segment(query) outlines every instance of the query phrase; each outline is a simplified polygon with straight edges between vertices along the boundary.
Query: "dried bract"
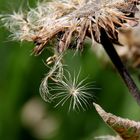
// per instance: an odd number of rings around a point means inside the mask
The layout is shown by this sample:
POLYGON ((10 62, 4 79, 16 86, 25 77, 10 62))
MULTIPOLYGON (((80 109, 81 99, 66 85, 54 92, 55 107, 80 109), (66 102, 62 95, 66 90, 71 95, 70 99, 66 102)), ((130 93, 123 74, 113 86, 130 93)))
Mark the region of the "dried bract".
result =
MULTIPOLYGON (((109 128, 111 128, 119 135, 116 137, 114 137, 114 140, 139 140, 140 138, 140 122, 136 122, 132 120, 122 118, 114 115, 110 113, 105 112, 98 104, 94 103, 94 105, 98 113, 104 121, 106 123, 111 127, 109 128)), ((111 138, 111 136, 106 140, 111 140, 113 139, 108 139, 111 138)), ((106 137, 105 136, 103 137, 102 138, 102 139, 106 137)))

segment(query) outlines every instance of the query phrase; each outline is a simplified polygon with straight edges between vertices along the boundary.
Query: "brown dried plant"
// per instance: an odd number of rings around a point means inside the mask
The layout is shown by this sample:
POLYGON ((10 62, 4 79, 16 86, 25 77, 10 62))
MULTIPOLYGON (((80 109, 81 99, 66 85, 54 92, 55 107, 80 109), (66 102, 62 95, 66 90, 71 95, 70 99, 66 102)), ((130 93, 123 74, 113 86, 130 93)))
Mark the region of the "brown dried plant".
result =
MULTIPOLYGON (((38 2, 36 8, 29 8, 29 10, 25 12, 20 11, 16 13, 4 15, 1 15, 1 20, 6 28, 7 27, 12 34, 12 38, 17 40, 24 41, 32 41, 35 45, 33 52, 35 55, 39 55, 47 46, 50 42, 54 42, 54 53, 57 58, 55 60, 54 66, 43 81, 41 91, 48 91, 48 85, 47 83, 49 78, 58 81, 62 80, 63 73, 59 74, 60 70, 62 73, 62 69, 61 61, 58 61, 66 50, 69 49, 83 50, 84 42, 87 37, 92 39, 93 43, 95 41, 103 46, 109 56, 117 69, 128 88, 138 103, 140 104, 140 93, 129 73, 121 61, 120 58, 116 52, 113 45, 114 44, 124 45, 119 38, 119 34, 122 29, 133 28, 139 24, 139 18, 136 18, 136 14, 139 10, 137 6, 140 4, 139 0, 55 0, 48 2, 44 1, 42 2, 38 2), (56 75, 62 75, 60 77, 56 75)), ((126 45, 132 46, 133 44, 131 42, 126 45)), ((48 97, 49 93, 44 97, 48 97)))
POLYGON ((57 39, 58 44, 56 46, 59 52, 62 52, 68 48, 72 48, 73 43, 75 43, 77 49, 82 49, 84 41, 86 37, 90 37, 97 42, 100 43, 100 31, 102 27, 105 30, 109 38, 113 43, 120 44, 118 37, 118 29, 122 27, 123 28, 130 27, 138 24, 138 19, 133 16, 138 10, 134 1, 130 0, 125 2, 124 0, 69 0, 55 0, 51 2, 45 2, 38 3, 35 9, 31 8, 25 13, 21 11, 15 12, 11 15, 2 15, 1 20, 4 24, 12 33, 13 39, 17 39, 21 41, 25 40, 29 41, 33 41, 36 46, 34 49, 34 53, 37 55, 41 53, 50 40, 57 39))

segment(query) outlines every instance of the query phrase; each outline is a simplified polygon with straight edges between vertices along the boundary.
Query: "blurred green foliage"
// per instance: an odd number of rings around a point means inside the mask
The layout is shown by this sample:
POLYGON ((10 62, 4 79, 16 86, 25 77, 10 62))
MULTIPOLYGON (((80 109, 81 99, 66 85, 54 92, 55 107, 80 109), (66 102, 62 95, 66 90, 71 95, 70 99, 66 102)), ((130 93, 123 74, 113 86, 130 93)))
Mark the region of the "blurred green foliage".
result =
MULTIPOLYGON (((54 108, 52 104, 45 103, 41 98, 39 94, 39 88, 41 81, 45 74, 48 70, 44 64, 42 60, 44 60, 51 54, 47 50, 37 57, 30 55, 33 47, 34 47, 32 43, 23 42, 23 43, 12 41, 8 37, 10 33, 2 27, 0 29, 0 140, 42 140, 40 139, 49 140, 93 140, 95 136, 113 134, 111 130, 106 126, 97 114, 93 106, 86 111, 82 111, 77 113, 73 112, 67 113, 67 109, 64 107, 54 108), (35 127, 30 127, 30 125, 25 125, 22 116, 24 108, 27 103, 32 101, 35 97, 39 102, 45 109, 45 115, 44 119, 49 121, 41 124, 46 124, 45 126, 40 128, 40 125, 36 125, 36 122, 33 126, 35 127), (54 130, 55 131, 51 130, 53 124, 54 130), (49 122, 52 120, 52 123, 49 122), (44 129, 48 129, 47 131, 44 129), (42 132, 38 132, 41 130, 42 132)), ((140 119, 140 110, 138 106, 130 95, 124 84, 119 76, 116 71, 111 68, 114 66, 105 66, 102 61, 97 58, 91 50, 88 43, 86 44, 86 48, 83 53, 75 56, 70 52, 66 55, 64 61, 69 67, 70 71, 79 70, 81 67, 82 71, 81 77, 89 76, 91 81, 96 81, 96 87, 100 88, 100 90, 95 90, 93 94, 95 95, 95 101, 98 103, 106 110, 120 116, 138 120, 140 119)), ((8 1, 4 0, 0 0, 0 9, 1 13, 7 13, 11 12, 15 9, 18 9, 22 4, 23 10, 27 3, 32 6, 36 5, 35 4, 36 0, 28 0, 30 1, 22 0, 14 0, 8 1)), ((32 114, 40 112, 34 112, 34 110, 30 110, 32 114)), ((35 117, 34 115, 30 117, 35 117)), ((28 119, 28 113, 27 116, 28 119)))

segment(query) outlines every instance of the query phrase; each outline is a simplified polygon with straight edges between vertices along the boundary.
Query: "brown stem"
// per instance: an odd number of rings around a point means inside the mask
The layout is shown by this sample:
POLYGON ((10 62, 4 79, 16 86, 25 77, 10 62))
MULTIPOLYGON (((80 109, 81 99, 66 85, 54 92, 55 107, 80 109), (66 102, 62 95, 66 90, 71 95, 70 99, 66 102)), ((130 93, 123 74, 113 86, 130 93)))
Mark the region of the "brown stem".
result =
POLYGON ((113 63, 115 67, 118 71, 123 80, 128 88, 131 94, 135 99, 140 106, 140 92, 138 88, 133 80, 125 66, 123 64, 113 45, 109 38, 108 37, 104 29, 102 27, 101 31, 101 35, 100 40, 101 38, 101 43, 105 50, 108 55, 113 63))

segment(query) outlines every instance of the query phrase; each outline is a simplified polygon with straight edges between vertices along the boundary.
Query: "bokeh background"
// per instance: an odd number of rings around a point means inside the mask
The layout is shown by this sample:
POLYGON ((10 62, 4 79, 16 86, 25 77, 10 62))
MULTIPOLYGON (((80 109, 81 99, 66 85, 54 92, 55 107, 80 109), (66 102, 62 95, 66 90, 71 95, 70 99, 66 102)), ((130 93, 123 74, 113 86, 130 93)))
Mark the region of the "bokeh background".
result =
MULTIPOLYGON (((48 71, 48 69, 43 62, 47 57, 51 55, 48 50, 44 51, 41 55, 36 57, 31 54, 33 46, 34 47, 32 43, 24 42, 20 42, 12 41, 9 37, 10 33, 6 29, 1 26, 0 29, 0 140, 93 140, 97 136, 110 134, 115 135, 106 125, 101 119, 96 112, 92 105, 87 111, 74 112, 74 111, 68 113, 67 107, 62 107, 54 108, 55 105, 44 102, 39 93, 39 87, 42 80, 45 75, 48 71)), ((70 71, 78 71, 81 67, 81 77, 89 76, 91 81, 95 81, 96 88, 100 88, 100 90, 94 90, 93 93, 95 98, 94 101, 101 105, 106 111, 111 112, 115 114, 123 117, 132 119, 136 120, 140 120, 140 109, 136 103, 130 95, 128 91, 117 72, 114 70, 112 65, 105 65, 101 59, 97 58, 91 48, 91 43, 86 43, 84 52, 77 55, 73 56, 73 52, 69 52, 65 57, 64 61, 69 67, 70 71)), ((37 0, 9 0, 0 0, 0 13, 10 13, 19 9, 22 7, 22 9, 26 9, 27 5, 34 7, 37 0)), ((136 81, 139 86, 140 82, 137 78, 137 76, 133 71, 132 74, 136 81)))

